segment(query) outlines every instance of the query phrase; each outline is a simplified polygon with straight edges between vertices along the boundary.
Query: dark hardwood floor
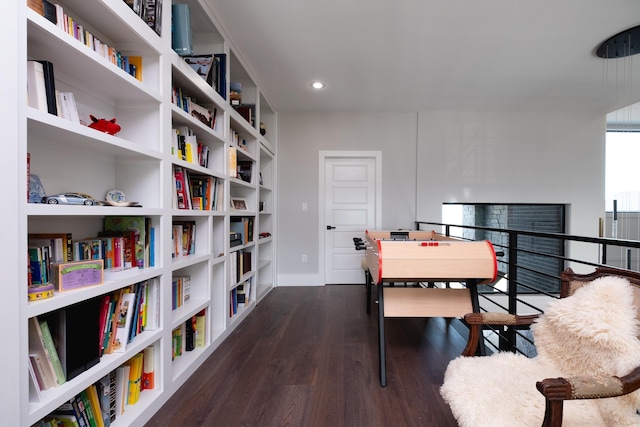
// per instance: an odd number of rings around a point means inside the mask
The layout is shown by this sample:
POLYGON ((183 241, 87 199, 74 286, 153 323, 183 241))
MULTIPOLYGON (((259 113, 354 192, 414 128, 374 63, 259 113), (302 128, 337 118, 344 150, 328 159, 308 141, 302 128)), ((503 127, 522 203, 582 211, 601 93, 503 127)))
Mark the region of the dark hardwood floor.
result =
POLYGON ((266 296, 242 323, 149 422, 146 426, 294 426, 362 427, 389 426, 445 427, 457 425, 448 407, 438 393, 444 371, 449 361, 461 353, 466 339, 444 319, 386 319, 388 385, 384 389, 379 382, 377 332, 377 307, 373 303, 372 314, 368 316, 365 309, 365 289, 363 285, 330 285, 322 287, 278 287, 266 296))

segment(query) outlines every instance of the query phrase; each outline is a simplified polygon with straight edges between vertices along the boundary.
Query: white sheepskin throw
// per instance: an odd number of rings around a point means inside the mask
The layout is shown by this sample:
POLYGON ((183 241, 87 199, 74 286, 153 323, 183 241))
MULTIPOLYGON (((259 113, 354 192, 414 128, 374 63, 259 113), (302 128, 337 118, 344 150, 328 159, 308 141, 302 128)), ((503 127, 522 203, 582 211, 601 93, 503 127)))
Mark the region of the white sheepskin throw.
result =
MULTIPOLYGON (((536 427, 542 424, 545 408, 544 398, 536 389, 535 382, 545 378, 599 375, 624 375, 640 364, 640 341, 637 337, 640 330, 636 316, 636 308, 633 304, 633 288, 626 279, 617 277, 602 277, 577 290, 573 296, 551 302, 532 330, 538 354, 534 359, 511 353, 500 353, 485 357, 459 357, 449 363, 440 392, 461 427, 536 427)), ((640 426, 640 416, 635 412, 640 406, 640 392, 635 392, 626 396, 604 399, 564 401, 563 427, 592 427, 609 426, 613 427, 640 426)))

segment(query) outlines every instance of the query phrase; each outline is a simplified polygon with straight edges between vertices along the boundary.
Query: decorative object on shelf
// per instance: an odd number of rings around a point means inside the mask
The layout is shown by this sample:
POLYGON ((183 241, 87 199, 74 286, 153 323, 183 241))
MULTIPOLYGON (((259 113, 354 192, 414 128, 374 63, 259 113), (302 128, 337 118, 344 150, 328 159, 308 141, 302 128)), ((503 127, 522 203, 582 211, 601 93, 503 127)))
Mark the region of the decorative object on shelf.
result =
POLYGON ((55 204, 78 205, 85 205, 89 206, 94 205, 98 205, 99 203, 96 199, 91 196, 87 194, 81 193, 69 192, 67 193, 63 193, 46 196, 42 197, 41 202, 48 204, 55 204))
POLYGON ((190 6, 187 4, 172 4, 172 48, 178 55, 182 56, 193 55, 193 44, 191 23, 190 16, 190 6))
POLYGON ((264 123, 265 122, 260 122, 260 133, 262 136, 266 135, 266 127, 264 123))
POLYGON ((45 190, 41 182, 40 178, 36 175, 30 173, 29 180, 29 203, 41 203, 46 194, 45 190))
POLYGON ((240 82, 230 82, 230 92, 229 96, 230 102, 232 106, 240 105, 242 101, 242 86, 240 82))
POLYGON ((231 205, 232 209, 237 210, 247 210, 247 203, 245 199, 232 197, 231 200, 231 205))
POLYGON ((139 202, 126 201, 126 197, 124 192, 118 189, 114 189, 107 192, 103 204, 110 206, 123 207, 130 207, 134 206, 136 207, 140 207, 139 202))
POLYGON ((33 285, 29 286, 28 291, 28 301, 35 301, 50 298, 54 296, 54 285, 49 283, 45 284, 39 285, 33 285))
POLYGON ((268 232, 262 232, 260 233, 259 234, 259 238, 266 238, 271 236, 272 235, 268 232))
POLYGON ((52 281, 58 292, 62 292, 74 290, 89 286, 100 285, 103 283, 104 260, 100 259, 77 261, 62 263, 52 263, 52 281))
POLYGON ((89 116, 92 121, 93 122, 87 126, 91 128, 112 135, 114 135, 119 132, 121 128, 116 122, 116 118, 112 118, 111 120, 107 120, 103 118, 99 119, 96 118, 92 115, 89 116))

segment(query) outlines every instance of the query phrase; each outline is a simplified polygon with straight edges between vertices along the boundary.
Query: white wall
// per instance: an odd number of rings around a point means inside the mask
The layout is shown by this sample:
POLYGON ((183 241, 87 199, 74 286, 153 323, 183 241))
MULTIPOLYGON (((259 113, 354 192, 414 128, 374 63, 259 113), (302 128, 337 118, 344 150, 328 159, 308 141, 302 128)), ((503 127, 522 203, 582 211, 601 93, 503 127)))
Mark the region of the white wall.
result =
POLYGON ((278 285, 322 285, 324 272, 319 271, 318 235, 319 225, 319 181, 318 159, 320 150, 371 151, 382 151, 382 189, 382 228, 413 228, 416 215, 416 147, 417 113, 328 113, 324 114, 310 113, 278 113, 278 245, 278 285), (300 262, 300 253, 308 253, 308 263, 300 262), (301 211, 302 202, 308 203, 308 211, 301 211))
MULTIPOLYGON (((498 113, 472 112, 463 113, 443 112, 425 112, 419 114, 418 143, 418 161, 423 166, 417 169, 417 220, 439 221, 442 202, 489 203, 562 203, 568 205, 567 234, 598 237, 599 217, 604 217, 604 189, 605 117, 588 117, 568 114, 498 113)), ((587 257, 595 261, 597 254, 594 247, 586 249, 577 244, 568 249, 571 257, 587 257)))
MULTIPOLYGON (((568 234, 597 236, 600 217, 604 217, 604 164, 605 118, 580 116, 569 114, 457 112, 423 112, 416 113, 280 113, 278 143, 278 285, 319 284, 323 276, 318 263, 318 151, 323 150, 381 150, 383 169, 383 201, 382 228, 412 227, 415 219, 440 222, 442 202, 541 203, 563 203, 568 205, 568 234), (299 253, 309 254, 307 263, 300 263, 299 253), (301 211, 302 202, 308 202, 308 212, 301 211)), ((569 256, 596 258, 594 249, 575 245, 569 248, 569 256)))

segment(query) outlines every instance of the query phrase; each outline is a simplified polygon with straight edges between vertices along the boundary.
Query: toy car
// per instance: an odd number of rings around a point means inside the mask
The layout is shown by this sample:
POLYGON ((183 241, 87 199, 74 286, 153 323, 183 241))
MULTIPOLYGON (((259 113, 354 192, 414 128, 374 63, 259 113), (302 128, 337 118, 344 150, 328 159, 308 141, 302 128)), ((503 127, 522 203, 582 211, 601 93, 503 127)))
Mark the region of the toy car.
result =
POLYGON ((99 202, 89 195, 81 193, 73 193, 64 193, 46 196, 42 197, 42 203, 51 204, 81 205, 98 205, 99 202))

